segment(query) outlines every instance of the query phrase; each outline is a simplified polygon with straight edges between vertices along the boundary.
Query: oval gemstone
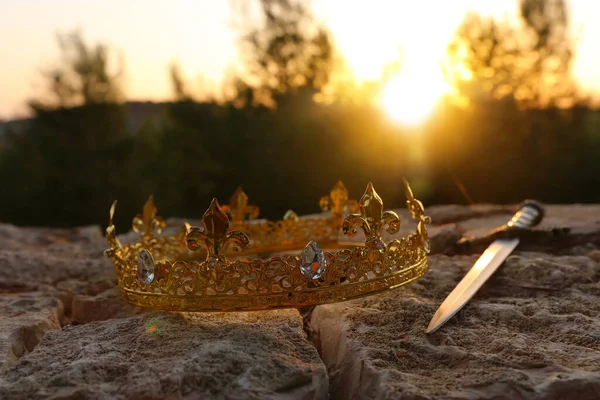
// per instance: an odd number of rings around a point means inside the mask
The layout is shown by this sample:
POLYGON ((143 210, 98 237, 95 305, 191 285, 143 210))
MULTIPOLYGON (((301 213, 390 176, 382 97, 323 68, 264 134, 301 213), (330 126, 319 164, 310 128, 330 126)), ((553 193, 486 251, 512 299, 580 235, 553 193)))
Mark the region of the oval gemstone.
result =
POLYGON ((300 255, 301 264, 300 267, 301 272, 307 279, 318 279, 325 273, 327 265, 327 261, 323 252, 319 246, 314 241, 310 241, 305 247, 300 255))
POLYGON ((138 278, 142 283, 146 284, 150 284, 154 281, 155 275, 155 264, 153 258, 151 254, 148 250, 144 249, 138 254, 138 278))

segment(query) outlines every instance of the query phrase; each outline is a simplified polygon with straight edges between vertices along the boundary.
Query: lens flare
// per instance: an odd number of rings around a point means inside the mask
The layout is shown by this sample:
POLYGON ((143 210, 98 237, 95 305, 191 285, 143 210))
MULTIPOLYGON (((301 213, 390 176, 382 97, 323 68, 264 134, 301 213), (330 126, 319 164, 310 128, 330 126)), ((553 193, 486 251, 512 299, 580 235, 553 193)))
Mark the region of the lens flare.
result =
POLYGON ((146 321, 145 326, 145 331, 146 335, 151 336, 153 336, 159 333, 159 326, 155 320, 154 319, 150 319, 146 321))
POLYGON ((440 70, 435 68, 425 68, 421 69, 414 69, 399 73, 388 80, 382 92, 381 99, 382 107, 389 116, 400 124, 413 126, 421 124, 430 116, 442 95, 450 92, 450 87, 443 78, 440 70))

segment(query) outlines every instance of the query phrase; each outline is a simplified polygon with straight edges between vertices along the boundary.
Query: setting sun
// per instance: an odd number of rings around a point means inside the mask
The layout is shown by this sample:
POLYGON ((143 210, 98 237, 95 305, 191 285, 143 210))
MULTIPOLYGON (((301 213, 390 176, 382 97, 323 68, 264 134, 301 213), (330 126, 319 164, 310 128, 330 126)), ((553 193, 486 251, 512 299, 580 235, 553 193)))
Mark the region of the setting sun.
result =
POLYGON ((424 68, 419 70, 409 70, 394 76, 386 83, 381 96, 381 104, 387 114, 396 121, 404 125, 417 125, 423 123, 429 116, 438 102, 441 96, 449 92, 449 86, 443 79, 440 71, 434 68, 424 68))

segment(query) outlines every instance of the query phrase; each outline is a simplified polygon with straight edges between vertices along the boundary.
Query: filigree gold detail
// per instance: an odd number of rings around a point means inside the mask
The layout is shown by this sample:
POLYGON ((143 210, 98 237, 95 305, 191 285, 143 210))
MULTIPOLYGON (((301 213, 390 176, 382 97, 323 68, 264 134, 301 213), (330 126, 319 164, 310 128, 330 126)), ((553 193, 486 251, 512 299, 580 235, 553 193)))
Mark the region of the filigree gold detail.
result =
POLYGON ((248 246, 249 242, 248 236, 242 232, 233 230, 229 230, 229 219, 215 197, 212 201, 209 207, 202 217, 203 228, 191 227, 187 230, 187 235, 186 239, 188 248, 193 251, 198 250, 202 244, 208 250, 207 259, 214 258, 218 258, 222 249, 225 250, 227 246, 232 245, 236 251, 242 251, 248 246))
POLYGON ((180 257, 182 252, 186 247, 186 234, 189 224, 185 223, 183 228, 177 235, 161 236, 154 236, 154 232, 160 233, 165 225, 163 218, 156 216, 157 210, 152 197, 146 202, 141 214, 136 215, 133 221, 134 231, 141 233, 141 241, 127 246, 122 246, 117 237, 113 220, 117 202, 116 200, 111 207, 109 217, 109 225, 106 230, 107 241, 110 247, 109 249, 105 251, 105 255, 112 258, 119 257, 130 258, 136 260, 138 255, 142 249, 149 249, 155 259, 167 259, 180 257), (145 219, 151 223, 145 225, 152 228, 147 231, 143 229, 144 224, 139 223, 145 219))
POLYGON ((356 200, 349 199, 349 192, 341 181, 338 181, 330 191, 329 195, 322 196, 319 203, 322 210, 327 211, 331 210, 334 218, 341 218, 346 211, 355 212, 358 210, 358 204, 356 200))
POLYGON ((109 225, 106 231, 106 238, 110 248, 104 252, 109 258, 112 254, 113 249, 122 249, 122 245, 118 239, 116 235, 116 230, 113 221, 117 203, 117 201, 114 201, 110 209, 109 214, 109 225))
MULTIPOLYGON (((422 228, 405 238, 395 239, 386 244, 381 237, 383 229, 393 234, 399 231, 400 221, 397 214, 383 210, 383 202, 370 183, 360 202, 360 214, 350 214, 344 222, 344 232, 352 236, 358 227, 365 231, 366 239, 365 245, 333 252, 322 252, 322 262, 328 266, 312 279, 301 272, 302 259, 297 255, 278 256, 267 259, 248 259, 228 260, 223 250, 230 244, 241 249, 252 242, 244 232, 229 229, 229 219, 215 198, 202 218, 202 227, 187 227, 186 233, 172 236, 159 236, 148 242, 142 241, 120 248, 108 234, 115 231, 112 222, 106 232, 110 247, 109 254, 114 264, 119 285, 126 300, 133 304, 158 309, 181 311, 235 311, 307 306, 346 300, 394 288, 417 279, 427 271, 427 250, 424 246, 427 220, 422 209, 415 206, 416 201, 406 182, 409 211, 421 222, 422 228), (143 249, 149 251, 155 260, 153 281, 137 278, 138 256, 143 249), (200 248, 206 248, 207 256, 199 258, 193 257, 200 248)), ((298 221, 290 220, 278 221, 278 224, 298 224, 306 219, 302 218, 298 221)), ((245 224, 253 227, 261 224, 245 224)))
POLYGON ((372 183, 368 183, 367 188, 359 203, 359 213, 351 214, 346 217, 342 226, 344 234, 350 237, 354 236, 357 232, 357 228, 362 229, 368 241, 372 241, 381 240, 382 231, 387 226, 386 231, 391 234, 397 233, 400 228, 400 217, 393 211, 383 211, 383 202, 381 198, 374 189, 372 183))
POLYGON ((153 196, 150 196, 143 208, 143 212, 137 215, 133 220, 133 225, 132 227, 135 232, 142 232, 142 240, 149 241, 156 234, 160 234, 165 227, 165 223, 164 219, 156 215, 157 211, 154 201, 153 196))
MULTIPOLYGON (((232 225, 238 230, 246 233, 250 239, 249 251, 260 253, 283 250, 298 249, 304 247, 308 241, 314 240, 322 245, 333 244, 338 242, 343 210, 352 210, 357 208, 356 201, 348 200, 348 192, 342 183, 338 182, 333 188, 329 196, 323 196, 320 201, 321 208, 332 207, 340 212, 333 211, 330 217, 318 217, 300 218, 293 210, 288 210, 280 221, 242 221, 240 212, 238 216, 238 223, 232 221, 232 225)), ((247 213, 255 209, 247 207, 247 197, 239 188, 233 198, 237 198, 236 209, 245 209, 247 213)), ((232 215, 232 200, 229 206, 223 206, 224 210, 232 215)))
POLYGON ((248 197, 241 187, 238 187, 230 199, 229 205, 225 205, 222 207, 225 212, 231 215, 231 221, 234 226, 244 225, 246 218, 253 219, 258 217, 260 210, 257 206, 249 204, 248 197))
POLYGON ((276 251, 289 250, 303 248, 311 239, 323 245, 329 244, 333 245, 339 240, 339 225, 330 219, 321 217, 307 218, 292 218, 294 217, 276 221, 262 221, 254 223, 247 223, 242 227, 236 226, 235 228, 240 230, 247 234, 250 240, 250 244, 248 247, 248 252, 259 253, 266 253, 276 251))
POLYGON ((422 242, 424 248, 427 253, 431 252, 430 251, 430 243, 429 238, 426 227, 427 224, 431 223, 431 218, 424 215, 424 208, 423 204, 419 200, 415 198, 412 190, 407 180, 403 177, 403 182, 407 198, 406 204, 409 211, 413 217, 418 220, 417 232, 422 242))
POLYGON ((359 203, 359 213, 351 214, 346 217, 343 222, 342 227, 344 234, 349 237, 355 236, 359 227, 363 231, 366 237, 365 248, 365 253, 368 257, 369 261, 374 262, 381 258, 386 250, 386 246, 382 239, 382 235, 383 229, 387 226, 386 231, 390 234, 396 234, 400 228, 400 217, 393 211, 384 211, 383 201, 374 188, 370 181, 359 203))
POLYGON ((294 211, 290 209, 284 214, 283 219, 285 221, 293 221, 297 222, 299 219, 298 215, 294 211))
POLYGON ((333 210, 330 216, 324 216, 299 218, 294 211, 288 210, 280 221, 271 221, 265 220, 251 221, 259 216, 259 208, 248 203, 248 197, 239 186, 227 205, 221 207, 230 217, 231 224, 234 228, 247 234, 250 239, 248 250, 254 253, 264 253, 282 250, 300 249, 305 246, 307 242, 313 240, 322 245, 328 245, 337 243, 339 239, 339 233, 344 212, 358 210, 358 203, 354 200, 348 200, 348 191, 340 180, 332 189, 328 196, 323 196, 320 200, 320 207, 325 210, 333 210))

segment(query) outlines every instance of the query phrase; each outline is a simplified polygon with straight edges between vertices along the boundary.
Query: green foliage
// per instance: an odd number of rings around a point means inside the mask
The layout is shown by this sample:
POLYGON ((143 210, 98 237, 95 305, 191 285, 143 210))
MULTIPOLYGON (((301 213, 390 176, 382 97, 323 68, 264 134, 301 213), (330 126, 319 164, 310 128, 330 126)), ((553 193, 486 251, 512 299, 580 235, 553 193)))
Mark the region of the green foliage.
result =
POLYGON ((520 17, 516 25, 509 20, 499 21, 471 13, 467 15, 456 33, 456 37, 448 48, 448 60, 446 68, 447 79, 465 95, 478 102, 486 93, 498 99, 508 96, 515 98, 520 106, 528 107, 567 106, 573 105, 577 98, 577 89, 569 73, 573 54, 572 48, 573 44, 568 32, 568 20, 565 1, 531 0, 520 0, 520 17))
POLYGON ((189 89, 184 81, 183 77, 178 64, 172 64, 169 71, 175 97, 176 101, 189 101, 193 99, 193 97, 189 91, 189 89))
MULTIPOLYGON (((329 82, 331 72, 334 66, 334 47, 329 33, 325 27, 315 21, 310 12, 306 0, 261 0, 254 2, 247 0, 238 0, 241 37, 240 48, 246 71, 244 82, 251 93, 251 104, 255 105, 259 104, 271 106, 279 103, 279 98, 283 94, 301 89, 316 93, 329 82), (260 18, 256 18, 252 13, 252 5, 258 5, 260 18)), ((249 95, 244 91, 238 92, 242 97, 249 95)))
POLYGON ((121 106, 109 104, 97 104, 76 108, 36 109, 36 118, 30 121, 26 135, 12 135, 1 159, 6 163, 0 171, 3 182, 9 182, 13 190, 6 191, 1 200, 2 218, 25 224, 71 225, 74 221, 87 222, 107 218, 100 211, 128 183, 127 169, 122 168, 130 150, 132 141, 124 140, 123 129, 126 122, 126 116, 121 106))
MULTIPOLYGON (((299 213, 318 212, 318 199, 340 178, 348 186, 354 198, 360 197, 368 180, 373 182, 390 207, 402 207, 404 202, 400 176, 417 177, 409 168, 411 135, 400 132, 376 110, 365 106, 318 105, 297 94, 274 110, 221 106, 211 103, 178 102, 169 105, 167 113, 155 122, 148 122, 130 133, 123 105, 94 105, 69 109, 40 110, 24 135, 14 136, 0 156, 0 179, 9 189, 0 199, 0 219, 20 224, 57 226, 106 223, 108 207, 115 198, 119 200, 117 223, 125 230, 149 194, 154 194, 162 216, 200 217, 213 196, 225 203, 239 184, 267 218, 280 218, 290 207, 299 213)), ((505 100, 467 110, 447 106, 424 132, 431 192, 423 200, 427 203, 465 203, 454 182, 457 176, 475 201, 505 203, 532 197, 548 202, 583 202, 600 201, 600 178, 595 167, 600 149, 599 112, 581 107, 570 109, 521 110, 513 100, 505 100)))
POLYGON ((479 106, 469 110, 451 109, 438 119, 431 131, 430 155, 435 159, 435 193, 431 194, 435 202, 459 202, 463 201, 453 182, 452 175, 459 177, 475 202, 513 203, 529 197, 548 202, 596 202, 600 200, 599 182, 600 178, 594 165, 600 153, 600 147, 592 132, 600 130, 600 125, 596 122, 591 126, 589 120, 598 118, 600 112, 580 105, 567 110, 556 108, 522 110, 514 100, 506 99, 479 106))
POLYGON ((93 47, 86 44, 80 31, 75 31, 65 34, 59 34, 57 38, 62 54, 63 59, 61 65, 49 71, 46 75, 48 83, 48 88, 51 96, 49 100, 39 99, 33 101, 33 106, 37 108, 41 104, 57 107, 69 107, 92 104, 118 102, 122 97, 119 83, 120 71, 111 72, 109 67, 110 57, 109 51, 106 46, 99 44, 93 47))
MULTIPOLYGON (((427 172, 417 171, 411 163, 414 142, 421 140, 395 126, 367 102, 338 101, 328 105, 315 103, 315 94, 331 83, 336 56, 327 32, 312 20, 304 2, 291 0, 259 0, 261 24, 245 19, 243 44, 249 76, 232 80, 233 102, 196 101, 176 65, 170 70, 176 100, 145 116, 132 109, 131 104, 118 104, 121 90, 118 75, 109 73, 108 50, 102 46, 88 47, 78 33, 62 37, 63 65, 47 76, 53 102, 32 101, 33 118, 9 134, 0 148, 0 180, 4 188, 0 201, 0 220, 27 225, 65 226, 106 223, 111 202, 118 198, 117 225, 124 231, 149 195, 154 194, 162 216, 200 217, 214 196, 224 203, 240 184, 253 202, 261 207, 263 217, 278 219, 290 208, 300 214, 318 212, 318 199, 340 179, 358 200, 369 180, 373 182, 389 207, 404 207, 404 195, 400 178, 404 175, 430 192, 418 195, 426 204, 466 202, 455 182, 460 181, 474 202, 514 203, 528 197, 547 202, 600 202, 600 180, 596 161, 600 151, 600 112, 580 105, 565 110, 555 106, 573 95, 568 69, 571 56, 563 1, 549 5, 541 0, 522 0, 520 28, 470 15, 459 32, 460 47, 450 48, 455 58, 473 71, 473 80, 459 82, 461 91, 472 99, 469 109, 445 105, 422 131, 427 172)), ((461 70, 449 70, 457 78, 461 70)))

